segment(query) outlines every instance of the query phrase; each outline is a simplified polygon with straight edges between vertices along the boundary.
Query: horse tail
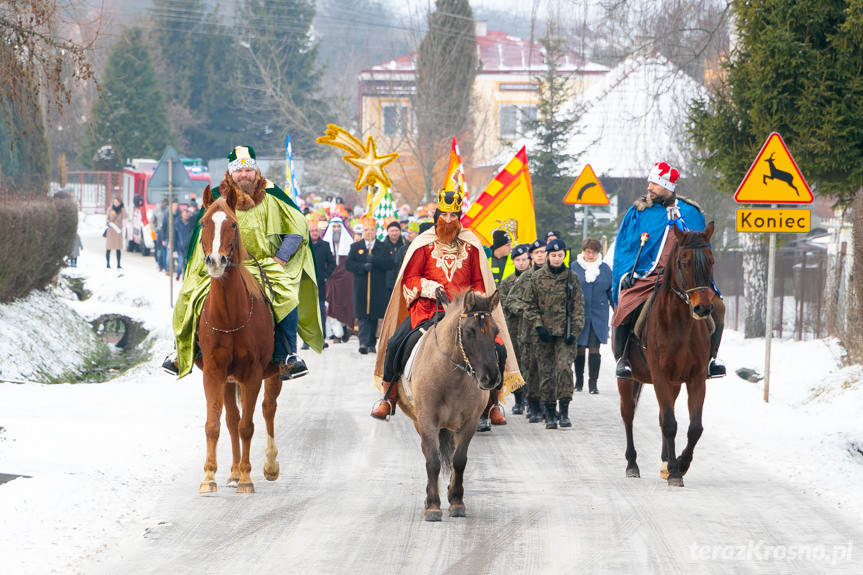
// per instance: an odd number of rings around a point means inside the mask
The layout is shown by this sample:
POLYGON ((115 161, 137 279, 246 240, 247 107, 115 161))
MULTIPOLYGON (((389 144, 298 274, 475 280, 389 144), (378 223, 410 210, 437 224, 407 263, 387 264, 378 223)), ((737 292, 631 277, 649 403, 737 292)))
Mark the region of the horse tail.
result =
POLYGON ((454 451, 454 435, 449 429, 441 429, 439 432, 439 451, 441 463, 441 469, 450 474, 452 470, 452 458, 454 451))
POLYGON ((640 395, 643 385, 642 383, 636 380, 633 380, 633 393, 634 405, 636 409, 639 401, 640 395))

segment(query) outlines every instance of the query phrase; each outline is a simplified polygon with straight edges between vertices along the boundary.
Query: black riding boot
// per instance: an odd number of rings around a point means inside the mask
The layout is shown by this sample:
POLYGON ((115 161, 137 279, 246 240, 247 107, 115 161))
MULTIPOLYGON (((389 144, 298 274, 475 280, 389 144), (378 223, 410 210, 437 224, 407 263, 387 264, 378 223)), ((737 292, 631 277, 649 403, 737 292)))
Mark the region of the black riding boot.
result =
POLYGON ((512 413, 516 415, 521 415, 524 411, 524 406, 525 400, 523 391, 517 390, 513 392, 515 399, 515 404, 512 409, 512 413))
POLYGON ((568 408, 571 400, 567 399, 559 399, 559 424, 561 428, 565 428, 572 427, 571 421, 568 415, 568 408))
POLYGON ((589 393, 594 394, 598 394, 597 383, 601 360, 601 355, 598 353, 590 353, 588 357, 588 379, 589 393))
POLYGON ((710 357, 711 357, 708 367, 708 378, 713 378, 724 377, 726 374, 726 368, 722 360, 717 358, 718 351, 724 327, 724 324, 717 323, 711 337, 710 343, 711 343, 710 357))
POLYGON ((546 417, 546 429, 557 429, 558 425, 557 423, 556 402, 552 402, 548 403, 545 403, 546 417))
POLYGON ((622 324, 614 328, 613 341, 613 349, 614 355, 617 360, 616 371, 616 376, 621 379, 632 379, 632 369, 630 363, 624 356, 624 352, 631 330, 631 324, 622 324))
POLYGON ((575 391, 581 392, 583 388, 584 377, 585 357, 583 354, 578 354, 575 359, 575 391))
POLYGON ((531 414, 529 419, 529 423, 538 423, 542 421, 542 408, 539 400, 533 399, 528 399, 529 407, 531 414))

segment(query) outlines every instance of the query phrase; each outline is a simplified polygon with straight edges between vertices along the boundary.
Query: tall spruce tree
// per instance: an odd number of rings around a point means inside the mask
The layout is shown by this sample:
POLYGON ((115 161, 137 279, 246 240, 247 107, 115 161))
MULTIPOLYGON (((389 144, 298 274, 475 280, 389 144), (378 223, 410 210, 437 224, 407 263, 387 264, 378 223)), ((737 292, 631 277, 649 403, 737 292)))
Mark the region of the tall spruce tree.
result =
MULTIPOLYGON (((474 17, 468 0, 436 0, 435 10, 428 15, 429 30, 419 45, 417 61, 417 85, 414 107, 417 126, 413 148, 422 169, 423 183, 427 196, 440 186, 440 182, 435 181, 435 164, 441 159, 446 160, 452 136, 468 135, 471 131, 471 92, 478 69, 474 17)), ((464 154, 469 154, 470 138, 460 137, 460 141, 464 154)))
POLYGON ((553 229, 567 235, 566 231, 573 229, 573 209, 561 203, 573 179, 572 168, 577 157, 567 154, 565 150, 577 118, 576 112, 565 108, 572 98, 567 78, 559 73, 559 61, 564 43, 562 39, 548 36, 540 40, 544 53, 546 66, 542 74, 536 77, 538 102, 536 119, 526 121, 525 125, 537 143, 536 148, 530 151, 529 161, 538 229, 547 231, 553 229))
MULTIPOLYGON (((790 149, 799 167, 816 194, 835 197, 840 205, 850 204, 863 182, 863 109, 858 105, 863 98, 863 55, 860 27, 862 4, 860 0, 828 0, 810 3, 791 0, 733 0, 738 42, 724 66, 726 74, 710 100, 695 100, 690 111, 692 140, 704 152, 703 163, 718 173, 721 186, 731 194, 742 180, 761 147, 771 132, 779 132, 790 149)), ((745 300, 748 311, 745 328, 745 337, 762 337, 765 332, 764 250, 759 237, 747 233, 745 300)))
POLYGON ((166 147, 173 142, 163 97, 158 85, 154 67, 140 27, 126 30, 120 37, 110 51, 103 79, 101 96, 92 108, 82 149, 82 161, 87 165, 92 165, 97 152, 105 146, 110 146, 117 160, 133 157, 159 158, 166 147))
POLYGON ((233 87, 237 92, 247 120, 256 130, 254 144, 260 154, 284 154, 285 134, 289 132, 295 155, 312 155, 320 153, 320 146, 315 145, 315 138, 321 135, 325 129, 328 115, 326 102, 322 99, 320 83, 321 75, 317 60, 318 49, 312 38, 311 25, 316 12, 314 0, 281 0, 277 2, 262 0, 243 0, 235 23, 241 32, 240 47, 236 48, 240 58, 241 75, 239 85, 233 87))
POLYGON ((240 38, 235 35, 214 33, 228 29, 221 20, 218 5, 209 10, 204 0, 154 0, 150 22, 154 32, 156 57, 158 61, 159 78, 173 129, 185 155, 207 159, 224 156, 238 141, 251 141, 251 133, 240 114, 241 109, 236 92, 231 86, 239 70, 238 50, 241 50, 240 38))

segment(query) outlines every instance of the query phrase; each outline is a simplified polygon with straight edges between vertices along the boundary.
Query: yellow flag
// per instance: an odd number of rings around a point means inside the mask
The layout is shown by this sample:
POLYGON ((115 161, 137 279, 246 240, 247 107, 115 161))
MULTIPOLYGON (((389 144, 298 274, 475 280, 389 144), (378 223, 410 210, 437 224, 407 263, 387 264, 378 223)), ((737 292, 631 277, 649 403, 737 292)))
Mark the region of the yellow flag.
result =
POLYGON ((536 229, 534 205, 526 151, 524 146, 504 168, 473 203, 461 219, 462 226, 471 229, 485 245, 491 246, 493 231, 499 228, 509 219, 518 221, 518 237, 513 239, 518 243, 530 243, 536 239, 536 229))

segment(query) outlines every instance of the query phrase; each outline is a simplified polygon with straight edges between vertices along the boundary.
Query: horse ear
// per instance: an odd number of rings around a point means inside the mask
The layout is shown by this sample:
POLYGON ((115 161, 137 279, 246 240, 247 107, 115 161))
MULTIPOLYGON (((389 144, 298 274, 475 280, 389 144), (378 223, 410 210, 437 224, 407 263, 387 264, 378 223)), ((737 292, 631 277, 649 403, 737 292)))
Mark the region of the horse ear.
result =
POLYGON ((207 185, 204 191, 203 196, 203 207, 208 208, 212 204, 214 200, 211 189, 210 185, 207 185))
POLYGON ((685 235, 685 232, 684 232, 678 228, 679 227, 675 225, 670 227, 672 228, 675 237, 678 243, 682 242, 685 235))
POLYGON ((709 242, 715 230, 714 221, 710 221, 707 225, 704 231, 704 234, 707 242, 709 242))
POLYGON ((489 299, 489 308, 493 311, 500 303, 500 295, 499 290, 496 289, 495 291, 489 299))
POLYGON ((465 292, 464 301, 464 311, 467 312, 471 311, 475 305, 475 295, 473 290, 469 289, 465 292))

